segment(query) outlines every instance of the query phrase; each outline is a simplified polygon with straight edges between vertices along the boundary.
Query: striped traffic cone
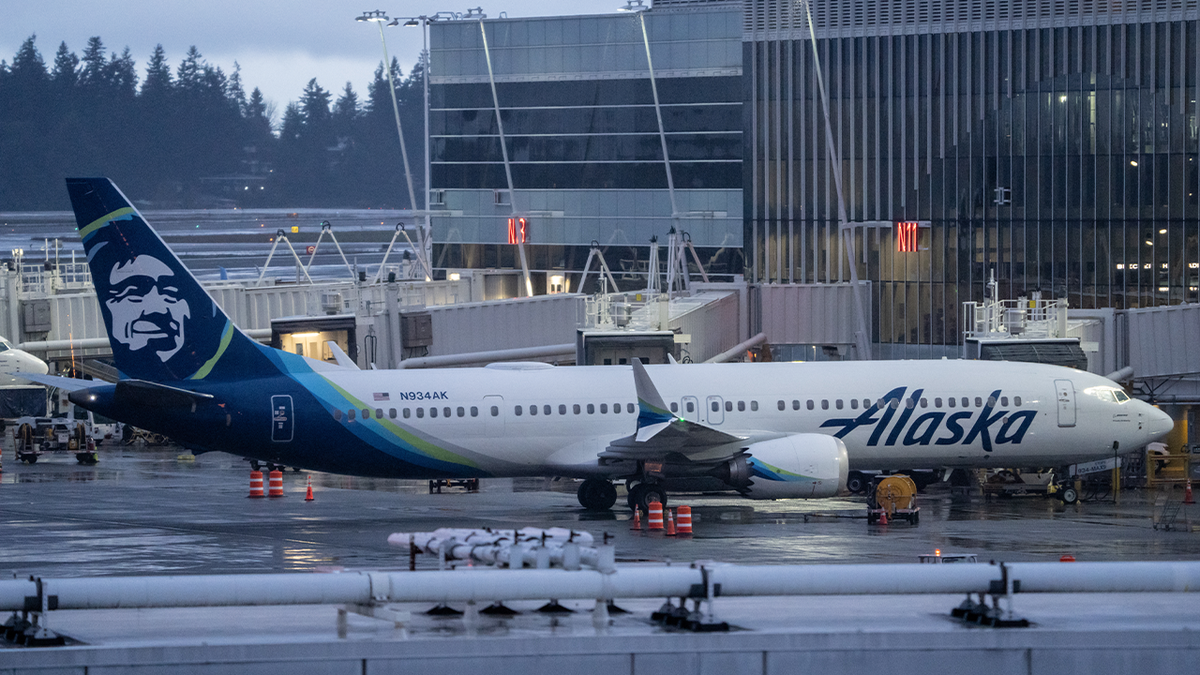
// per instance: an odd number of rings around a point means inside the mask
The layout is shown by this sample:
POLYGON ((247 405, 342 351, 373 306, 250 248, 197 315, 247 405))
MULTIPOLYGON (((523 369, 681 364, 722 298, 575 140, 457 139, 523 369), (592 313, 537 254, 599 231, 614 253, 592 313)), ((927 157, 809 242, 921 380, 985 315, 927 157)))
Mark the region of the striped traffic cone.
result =
POLYGON ((677 535, 675 519, 673 515, 673 509, 666 509, 666 536, 671 536, 673 537, 677 535))
POLYGON ((693 532, 692 527, 692 515, 690 506, 683 505, 678 507, 677 512, 677 536, 683 538, 690 538, 693 532))
POLYGON ((1186 483, 1184 499, 1182 503, 1186 505, 1191 505, 1196 503, 1193 497, 1192 486, 1189 478, 1186 483))
POLYGON ((647 520, 648 529, 651 531, 662 531, 664 526, 663 519, 663 507, 661 503, 656 500, 650 502, 648 506, 649 514, 647 520))
POLYGON ((252 471, 250 475, 250 492, 248 496, 250 498, 263 498, 265 497, 263 489, 263 476, 261 471, 252 471))
POLYGON ((640 509, 635 507, 633 510, 634 511, 632 520, 631 521, 631 530, 641 530, 642 528, 640 516, 640 509))
POLYGON ((314 501, 313 489, 311 482, 311 473, 307 477, 307 487, 305 501, 309 502, 314 501))
POLYGON ((283 490, 282 471, 276 470, 269 473, 268 497, 273 498, 281 498, 285 496, 283 490))

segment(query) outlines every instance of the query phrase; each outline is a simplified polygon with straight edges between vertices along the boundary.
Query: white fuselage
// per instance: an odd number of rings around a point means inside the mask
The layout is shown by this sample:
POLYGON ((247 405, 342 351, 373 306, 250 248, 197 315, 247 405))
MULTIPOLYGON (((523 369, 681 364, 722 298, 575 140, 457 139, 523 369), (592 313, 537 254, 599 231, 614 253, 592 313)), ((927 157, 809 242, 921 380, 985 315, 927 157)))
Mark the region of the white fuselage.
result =
MULTIPOLYGON (((650 366, 646 369, 665 402, 679 416, 752 441, 802 433, 836 434, 845 444, 852 469, 1049 467, 1069 464, 1131 451, 1168 432, 1172 423, 1168 415, 1141 401, 1129 399, 1115 383, 1094 374, 1053 366, 1002 361, 910 361, 681 365, 650 366)), ((317 374, 361 400, 373 418, 382 415, 399 428, 436 445, 467 456, 495 475, 603 475, 597 457, 612 441, 636 432, 637 401, 631 369, 617 366, 507 368, 382 371, 324 370, 317 374)))

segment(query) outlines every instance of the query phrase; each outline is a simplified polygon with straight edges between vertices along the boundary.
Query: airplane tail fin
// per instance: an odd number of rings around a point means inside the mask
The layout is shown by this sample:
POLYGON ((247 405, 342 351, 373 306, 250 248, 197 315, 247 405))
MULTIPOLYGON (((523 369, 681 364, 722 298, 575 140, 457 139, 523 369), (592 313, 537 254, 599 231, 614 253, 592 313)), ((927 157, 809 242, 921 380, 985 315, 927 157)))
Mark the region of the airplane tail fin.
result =
POLYGON ((106 178, 67 178, 66 183, 112 348, 115 364, 124 377, 160 382, 246 377, 275 368, 255 343, 236 327, 112 181, 106 178))

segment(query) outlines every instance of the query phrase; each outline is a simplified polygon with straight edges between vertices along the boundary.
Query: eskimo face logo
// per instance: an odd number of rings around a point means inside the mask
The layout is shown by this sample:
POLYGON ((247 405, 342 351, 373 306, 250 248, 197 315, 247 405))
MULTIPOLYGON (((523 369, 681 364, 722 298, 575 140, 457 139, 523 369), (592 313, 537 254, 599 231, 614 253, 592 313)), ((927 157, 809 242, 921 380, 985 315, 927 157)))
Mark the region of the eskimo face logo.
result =
POLYGON ((994 390, 976 417, 974 412, 963 410, 946 412, 939 410, 924 412, 911 419, 916 411, 915 403, 925 394, 923 389, 914 390, 909 398, 904 396, 907 387, 896 387, 856 417, 828 419, 821 424, 822 428, 841 428, 833 436, 842 438, 860 427, 873 427, 866 446, 892 446, 900 443, 905 446, 920 445, 970 445, 978 441, 986 452, 993 451, 993 444, 1020 444, 1038 413, 1034 410, 1010 411, 996 408, 1001 399, 1001 390, 994 390))
POLYGON ((190 308, 187 301, 179 296, 179 290, 174 284, 175 274, 168 265, 153 256, 141 255, 127 261, 115 263, 109 275, 107 298, 104 302, 112 317, 112 337, 133 351, 151 348, 164 363, 178 352, 184 344, 186 320, 190 317, 190 308))

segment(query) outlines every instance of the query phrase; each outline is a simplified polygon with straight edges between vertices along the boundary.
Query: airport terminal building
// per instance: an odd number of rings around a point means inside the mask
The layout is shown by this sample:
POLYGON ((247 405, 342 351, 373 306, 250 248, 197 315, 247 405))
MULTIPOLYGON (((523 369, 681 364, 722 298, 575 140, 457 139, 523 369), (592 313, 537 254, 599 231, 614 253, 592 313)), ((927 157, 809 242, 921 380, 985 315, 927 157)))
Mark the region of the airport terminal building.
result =
POLYGON ((673 223, 688 231, 713 274, 742 274, 752 284, 837 284, 850 281, 850 265, 871 287, 870 328, 879 356, 938 356, 958 345, 961 302, 983 299, 988 276, 995 274, 1002 299, 1039 293, 1068 299, 1071 308, 1137 308, 1198 301, 1200 234, 1197 99, 1200 53, 1197 0, 1071 1, 926 0, 811 2, 815 51, 802 4, 777 0, 657 0, 649 11, 592 16, 445 22, 432 25, 432 202, 446 213, 434 218, 435 266, 502 267, 516 264, 506 219, 525 216, 532 269, 579 271, 592 240, 603 245, 614 268, 644 273, 651 235, 663 239, 673 223), (846 212, 842 224, 827 136, 834 140, 846 212), (828 131, 814 65, 819 60, 829 106, 828 131), (846 253, 844 230, 853 235, 854 259, 846 253), (639 21, 644 21, 651 59, 647 60, 639 21))

